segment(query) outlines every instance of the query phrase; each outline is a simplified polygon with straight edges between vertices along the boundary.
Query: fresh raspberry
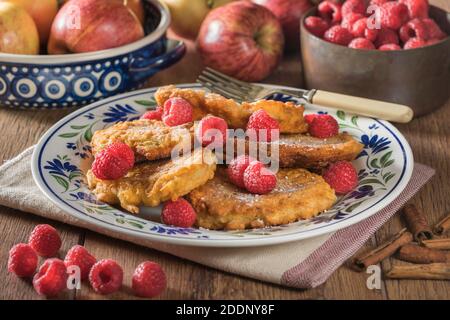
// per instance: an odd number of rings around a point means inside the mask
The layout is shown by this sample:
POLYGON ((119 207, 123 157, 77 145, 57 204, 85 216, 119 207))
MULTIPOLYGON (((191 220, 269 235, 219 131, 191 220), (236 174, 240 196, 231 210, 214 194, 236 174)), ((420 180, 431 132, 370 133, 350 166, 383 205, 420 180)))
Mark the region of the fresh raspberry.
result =
POLYGON ((375 50, 375 47, 371 41, 365 38, 356 38, 351 41, 348 47, 355 49, 368 50, 375 50))
POLYGON ((313 120, 309 127, 309 132, 311 136, 319 138, 328 138, 337 135, 339 132, 339 126, 336 120, 330 115, 326 114, 322 114, 313 120))
POLYGON ((327 169, 323 175, 323 177, 328 184, 334 189, 337 194, 343 194, 347 193, 357 186, 358 182, 358 176, 356 171, 354 167, 351 162, 345 161, 340 161, 333 164, 327 169))
POLYGON ((254 159, 246 155, 241 155, 232 160, 228 166, 227 171, 228 176, 231 182, 237 186, 243 188, 245 188, 245 186, 243 178, 245 170, 254 159))
POLYGON ((314 35, 320 38, 322 38, 325 32, 329 27, 329 23, 320 17, 312 16, 310 16, 305 19, 304 23, 306 28, 314 35))
POLYGON ((103 259, 94 264, 91 269, 89 275, 89 280, 91 285, 95 292, 102 294, 110 294, 117 291, 121 288, 123 280, 123 271, 120 265, 115 261, 111 259, 103 259))
POLYGON ((378 35, 376 39, 374 45, 378 48, 385 44, 399 44, 399 39, 396 33, 396 32, 386 28, 383 28, 379 30, 378 35))
POLYGON ((353 24, 357 21, 364 18, 364 17, 362 14, 350 12, 350 13, 343 17, 341 24, 341 26, 351 31, 353 24))
POLYGON ((65 263, 61 260, 56 258, 48 259, 43 263, 38 272, 33 279, 33 285, 38 294, 43 295, 49 297, 53 297, 57 295, 67 287, 67 280, 68 276, 66 270, 65 263))
POLYGON ((318 9, 319 16, 323 18, 325 20, 331 23, 339 23, 342 19, 341 8, 341 4, 330 1, 324 1, 319 4, 318 9))
POLYGON ((196 129, 196 136, 197 140, 201 142, 203 147, 205 147, 211 144, 214 146, 219 146, 223 145, 226 141, 227 137, 227 131, 228 127, 227 122, 223 119, 219 117, 213 116, 209 116, 202 118, 196 129))
POLYGON ((377 49, 383 51, 384 51, 401 50, 402 48, 397 44, 385 44, 381 46, 377 49))
POLYGON ((383 4, 388 2, 392 0, 372 0, 369 2, 369 6, 370 5, 380 6, 383 5, 383 4))
POLYGON ((158 106, 155 110, 148 111, 141 116, 141 119, 154 120, 162 120, 163 110, 163 108, 158 106))
POLYGON ((353 38, 352 34, 345 28, 339 25, 336 25, 327 30, 324 35, 324 39, 330 42, 337 44, 346 46, 350 43, 353 38))
POLYGON ((399 0, 399 3, 405 4, 407 6, 409 18, 411 19, 418 18, 428 18, 428 11, 429 9, 428 0, 399 0))
POLYGON ((430 39, 439 39, 441 40, 447 37, 447 34, 442 31, 441 29, 433 19, 429 18, 424 18, 426 19, 422 19, 422 21, 425 25, 426 26, 428 35, 430 39))
POLYGON ((74 245, 67 253, 64 262, 67 268, 70 266, 77 266, 80 268, 80 272, 81 280, 85 280, 89 278, 89 273, 93 265, 97 262, 96 258, 89 253, 86 248, 80 245, 74 245))
POLYGON ((265 111, 261 109, 253 113, 250 117, 247 124, 247 131, 250 136, 254 133, 256 133, 256 137, 258 141, 265 141, 269 142, 275 140, 276 140, 276 136, 275 132, 279 132, 280 128, 278 122, 274 119, 265 111))
POLYGON ((378 33, 378 29, 373 28, 369 27, 367 18, 363 18, 354 22, 350 30, 353 36, 359 38, 363 37, 373 42, 377 37, 378 33))
POLYGON ((398 30, 403 24, 407 22, 409 18, 407 6, 401 3, 395 2, 387 2, 381 6, 380 15, 380 22, 382 28, 388 28, 394 30, 398 30))
POLYGON ((399 31, 399 35, 401 40, 405 43, 411 38, 416 38, 414 37, 425 39, 425 40, 429 38, 427 26, 425 24, 421 19, 413 19, 408 22, 401 27, 399 31))
POLYGON ((167 100, 164 104, 162 119, 164 123, 168 126, 175 126, 184 124, 193 121, 193 108, 190 103, 186 100, 178 97, 174 97, 167 100))
POLYGON ((95 176, 99 179, 104 180, 113 180, 118 179, 126 175, 129 170, 133 167, 135 161, 134 154, 133 150, 126 144, 121 142, 117 142, 108 146, 100 152, 96 154, 95 159, 92 165, 92 171, 95 176))
POLYGON ((51 257, 55 256, 58 252, 61 246, 61 239, 59 234, 57 230, 51 226, 47 224, 41 224, 36 226, 30 234, 28 244, 35 250, 37 254, 43 257, 51 257))
POLYGON ((243 178, 245 187, 248 191, 254 194, 264 194, 268 193, 273 190, 276 186, 277 182, 277 178, 275 174, 264 166, 264 164, 258 161, 252 161, 245 170, 243 178))
POLYGON ((426 40, 419 38, 411 38, 404 44, 403 49, 413 49, 423 47, 427 45, 427 44, 426 40))
POLYGON ((189 202, 182 198, 180 198, 175 201, 168 201, 164 203, 161 215, 162 222, 168 225, 184 228, 189 228, 193 226, 196 220, 196 213, 195 211, 189 202))
POLYGON ((342 6, 341 11, 343 19, 348 15, 352 13, 355 13, 363 15, 365 14, 365 5, 363 0, 346 0, 342 6))
POLYGON ((306 114, 308 115, 304 115, 304 119, 307 124, 310 125, 315 118, 321 115, 317 114, 306 114))
POLYGON ((138 266, 134 272, 132 279, 132 288, 135 294, 140 297, 151 298, 155 297, 162 293, 166 289, 167 283, 166 277, 165 273, 159 264, 154 262, 148 261, 140 264, 138 266))
POLYGON ((19 243, 12 247, 9 252, 8 267, 8 271, 15 274, 20 277, 31 277, 35 273, 37 266, 38 261, 38 257, 35 251, 27 244, 19 243))

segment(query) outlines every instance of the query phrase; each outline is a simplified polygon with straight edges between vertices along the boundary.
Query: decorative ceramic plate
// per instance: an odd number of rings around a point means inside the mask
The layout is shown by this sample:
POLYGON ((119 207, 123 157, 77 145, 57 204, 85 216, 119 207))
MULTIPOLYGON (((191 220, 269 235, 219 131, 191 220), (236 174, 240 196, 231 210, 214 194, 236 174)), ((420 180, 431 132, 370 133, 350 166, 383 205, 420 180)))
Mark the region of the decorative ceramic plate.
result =
MULTIPOLYGON (((397 197, 407 184, 411 176, 413 167, 413 157, 410 147, 404 137, 388 122, 345 114, 344 112, 311 105, 307 106, 306 113, 329 113, 337 119, 342 130, 347 131, 365 146, 354 163, 359 174, 359 185, 354 190, 338 200, 334 207, 312 219, 275 227, 238 231, 215 231, 203 229, 170 227, 159 222, 160 208, 146 208, 138 217, 97 200, 84 183, 83 174, 92 157, 89 143, 94 132, 120 121, 137 119, 147 110, 155 107, 154 93, 157 88, 150 88, 110 98, 85 107, 69 115, 54 125, 41 139, 34 151, 32 162, 32 170, 35 181, 45 195, 61 209, 77 218, 104 228, 139 238, 169 243, 199 246, 236 247, 266 245, 304 239, 332 232, 358 222, 374 214, 385 207, 397 197)), ((294 97, 277 94, 270 99, 300 102, 294 97)), ((193 83, 182 87, 200 87, 193 83)))

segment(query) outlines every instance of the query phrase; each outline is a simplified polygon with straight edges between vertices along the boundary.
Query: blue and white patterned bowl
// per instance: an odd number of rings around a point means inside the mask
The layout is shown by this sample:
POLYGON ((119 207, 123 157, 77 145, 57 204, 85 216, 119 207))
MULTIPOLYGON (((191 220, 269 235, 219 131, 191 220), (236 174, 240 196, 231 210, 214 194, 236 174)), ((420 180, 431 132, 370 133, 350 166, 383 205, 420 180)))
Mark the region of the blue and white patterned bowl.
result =
POLYGON ((170 23, 170 15, 167 7, 155 0, 145 0, 146 19, 145 26, 146 35, 143 39, 121 47, 89 53, 58 55, 21 55, 0 53, 0 106, 29 109, 33 108, 50 109, 81 106, 97 100, 141 87, 147 79, 159 71, 170 66, 182 58, 186 50, 184 43, 179 41, 170 40, 166 39, 166 31, 170 23))

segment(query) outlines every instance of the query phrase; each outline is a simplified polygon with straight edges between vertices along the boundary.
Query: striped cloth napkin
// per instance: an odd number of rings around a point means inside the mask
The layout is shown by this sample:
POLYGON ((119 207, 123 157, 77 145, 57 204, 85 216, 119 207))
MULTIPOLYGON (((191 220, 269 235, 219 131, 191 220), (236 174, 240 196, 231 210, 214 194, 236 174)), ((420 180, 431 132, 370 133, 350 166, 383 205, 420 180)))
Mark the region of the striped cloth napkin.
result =
POLYGON ((416 162, 411 180, 404 191, 391 204, 368 219, 351 226, 332 233, 301 241, 260 247, 236 248, 203 248, 165 244, 156 242, 139 240, 125 235, 111 232, 95 225, 78 220, 62 211, 48 200, 35 184, 32 177, 30 163, 33 146, 16 157, 0 166, 0 205, 13 208, 94 231, 109 236, 161 251, 224 271, 260 280, 296 288, 310 288, 315 287, 325 282, 332 273, 350 257, 391 217, 434 175, 434 169, 416 162))

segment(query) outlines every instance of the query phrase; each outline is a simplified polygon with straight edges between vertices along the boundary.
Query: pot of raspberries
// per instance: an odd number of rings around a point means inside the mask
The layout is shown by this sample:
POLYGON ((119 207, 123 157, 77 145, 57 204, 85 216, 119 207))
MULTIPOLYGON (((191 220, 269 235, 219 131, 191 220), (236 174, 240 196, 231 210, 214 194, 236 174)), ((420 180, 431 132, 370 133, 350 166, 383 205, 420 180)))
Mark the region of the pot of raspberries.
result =
POLYGON ((428 113, 443 105, 448 99, 450 95, 448 88, 450 81, 450 13, 429 4, 427 0, 344 0, 325 0, 304 15, 301 25, 301 46, 306 87, 315 88, 408 105, 414 109, 416 116, 428 113))

